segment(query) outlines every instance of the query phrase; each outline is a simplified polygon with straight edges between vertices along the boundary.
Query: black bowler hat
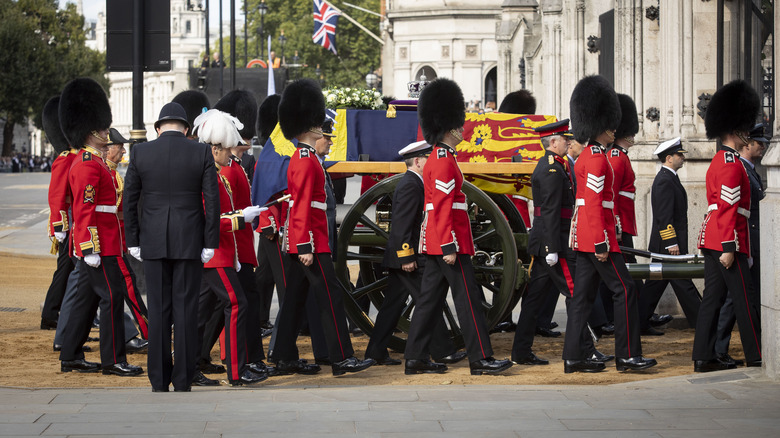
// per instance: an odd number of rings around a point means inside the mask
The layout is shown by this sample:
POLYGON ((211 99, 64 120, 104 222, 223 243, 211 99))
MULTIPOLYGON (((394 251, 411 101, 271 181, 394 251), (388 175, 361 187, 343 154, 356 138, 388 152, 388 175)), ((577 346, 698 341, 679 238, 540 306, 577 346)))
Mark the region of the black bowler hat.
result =
POLYGON ((555 135, 572 137, 569 131, 569 119, 565 119, 560 121, 541 126, 534 128, 534 131, 538 133, 541 138, 555 135))
POLYGON ((749 138, 756 141, 764 143, 769 143, 770 140, 767 137, 765 133, 765 125, 762 123, 756 124, 749 134, 749 138))
POLYGON ((171 101, 163 106, 160 112, 158 120, 154 123, 154 128, 157 129, 161 123, 168 121, 181 121, 188 129, 191 128, 190 124, 187 118, 187 114, 184 108, 179 104, 171 101))
POLYGON ((122 145, 130 142, 120 134, 119 131, 114 128, 109 128, 109 140, 108 145, 112 145, 116 144, 118 145, 122 145))

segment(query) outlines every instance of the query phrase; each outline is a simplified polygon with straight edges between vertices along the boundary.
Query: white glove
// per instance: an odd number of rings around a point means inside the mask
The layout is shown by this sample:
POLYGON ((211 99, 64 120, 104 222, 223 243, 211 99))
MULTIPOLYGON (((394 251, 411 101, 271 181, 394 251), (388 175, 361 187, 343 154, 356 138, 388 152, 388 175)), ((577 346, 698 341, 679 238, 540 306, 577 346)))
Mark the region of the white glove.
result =
POLYGON ((754 259, 753 257, 749 257, 748 260, 749 269, 751 269, 754 264, 754 259))
POLYGON ((256 218, 258 217, 260 213, 268 209, 265 207, 253 206, 249 206, 243 209, 244 221, 248 223, 252 222, 256 218))
POLYGON ((241 263, 237 260, 235 260, 235 268, 236 272, 239 272, 241 269, 241 263))
POLYGON ((204 248, 201 253, 201 260, 203 264, 207 263, 211 260, 214 255, 215 250, 211 248, 204 248))
POLYGON ((54 236, 57 240, 58 242, 62 243, 65 239, 67 237, 67 233, 65 232, 54 232, 54 236))
POLYGON ((142 262, 143 260, 141 256, 141 251, 140 247, 129 247, 128 250, 131 256, 138 260, 142 262))
POLYGON ((91 267, 96 268, 100 265, 101 261, 101 257, 97 254, 90 254, 84 257, 84 262, 91 267))
POLYGON ((558 263, 558 256, 557 252, 552 252, 554 253, 548 253, 545 259, 548 265, 552 267, 553 266, 558 263))

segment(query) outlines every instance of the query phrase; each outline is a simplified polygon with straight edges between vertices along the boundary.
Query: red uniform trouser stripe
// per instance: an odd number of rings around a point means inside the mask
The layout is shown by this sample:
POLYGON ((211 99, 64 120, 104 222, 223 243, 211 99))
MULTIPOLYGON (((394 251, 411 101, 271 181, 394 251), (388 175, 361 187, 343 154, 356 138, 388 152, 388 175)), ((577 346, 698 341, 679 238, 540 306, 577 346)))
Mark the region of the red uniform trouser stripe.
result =
POLYGON ((144 339, 148 339, 148 327, 146 319, 141 312, 137 294, 129 270, 122 257, 118 257, 117 259, 120 270, 122 273, 124 278, 127 291, 127 295, 132 304, 130 307, 138 324, 141 335, 144 339))
POLYGON ((567 262, 565 258, 562 258, 558 260, 560 262, 564 277, 566 281, 570 296, 574 296, 574 282, 567 262))
POLYGON ((740 278, 742 283, 743 296, 744 300, 745 300, 748 317, 750 321, 751 329, 754 338, 756 343, 759 355, 762 359, 762 355, 760 345, 761 345, 755 330, 755 323, 752 318, 751 312, 749 311, 750 307, 750 303, 748 299, 747 291, 747 287, 745 285, 744 276, 740 264, 735 260, 732 264, 736 264, 740 274, 740 278))
MULTIPOLYGON (((338 328, 338 323, 333 305, 330 289, 329 290, 327 279, 322 283, 324 283, 327 294, 331 312, 333 319, 334 326, 336 333, 336 337, 338 341, 341 352, 342 358, 347 357, 344 353, 344 348, 341 341, 341 337, 338 328)), ((323 279, 327 278, 317 256, 314 254, 314 260, 318 265, 323 279)))
POLYGON ((483 343, 479 331, 477 322, 472 303, 468 286, 463 268, 460 259, 457 259, 463 281, 471 313, 473 323, 474 323, 475 330, 482 354, 482 358, 488 357, 485 353, 483 343))
POLYGON ((629 357, 633 357, 630 346, 630 323, 628 307, 628 291, 623 280, 618 271, 616 265, 615 267, 614 261, 610 258, 611 263, 618 279, 623 287, 623 292, 625 297, 624 301, 624 305, 626 321, 626 328, 627 348, 629 357))
MULTIPOLYGON (((116 352, 116 340, 114 335, 115 331, 115 323, 112 312, 111 317, 111 334, 112 332, 111 341, 112 343, 111 348, 113 356, 114 363, 117 363, 116 352)), ((111 289, 111 285, 108 279, 105 268, 105 264, 101 263, 100 267, 105 279, 106 283, 106 287, 108 288, 110 300, 110 304, 112 309, 114 308, 114 299, 113 292, 111 289)), ((119 259, 119 257, 116 258, 119 259)))
POLYGON ((238 364, 237 355, 237 335, 238 313, 237 309, 238 305, 238 300, 234 289, 225 272, 224 268, 217 268, 217 271, 230 300, 230 317, 228 327, 230 331, 230 359, 231 365, 230 370, 232 374, 231 380, 236 381, 240 379, 240 375, 239 371, 244 364, 238 364))

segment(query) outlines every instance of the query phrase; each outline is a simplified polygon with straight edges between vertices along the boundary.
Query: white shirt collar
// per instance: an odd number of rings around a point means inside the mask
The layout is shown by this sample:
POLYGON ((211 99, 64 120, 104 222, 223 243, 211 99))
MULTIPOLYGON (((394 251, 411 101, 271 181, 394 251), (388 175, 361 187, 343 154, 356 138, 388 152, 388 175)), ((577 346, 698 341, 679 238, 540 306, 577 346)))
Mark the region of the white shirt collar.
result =
POLYGON ((665 165, 662 165, 663 168, 665 168, 671 172, 675 175, 677 175, 677 172, 671 168, 665 165))

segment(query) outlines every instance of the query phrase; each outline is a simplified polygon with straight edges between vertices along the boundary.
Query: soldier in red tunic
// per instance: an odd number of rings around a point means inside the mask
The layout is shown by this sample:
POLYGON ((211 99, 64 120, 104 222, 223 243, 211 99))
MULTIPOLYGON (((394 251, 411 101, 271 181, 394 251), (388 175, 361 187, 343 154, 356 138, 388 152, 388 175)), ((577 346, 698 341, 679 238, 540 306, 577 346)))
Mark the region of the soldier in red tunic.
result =
POLYGON ((716 356, 715 343, 719 313, 728 292, 732 298, 747 366, 761 366, 761 331, 748 262, 751 244, 749 236, 748 218, 750 214, 751 198, 750 180, 737 152, 740 146, 749 142, 748 134, 759 115, 760 101, 754 89, 746 81, 736 80, 722 87, 712 97, 705 118, 707 138, 719 139, 722 144, 712 161, 706 175, 706 195, 709 206, 698 239, 698 246, 705 257, 705 288, 697 322, 693 350, 694 372, 705 372, 733 368, 735 363, 722 361, 716 356))
POLYGON ((288 258, 288 268, 285 273, 286 295, 280 309, 276 325, 276 340, 272 355, 280 372, 309 372, 308 365, 300 361, 295 343, 307 293, 311 290, 315 291, 329 352, 333 375, 364 370, 375 363, 372 359, 360 360, 355 357, 348 331, 342 296, 345 292, 337 279, 330 254, 328 227, 326 213, 325 171, 317 156, 313 146, 322 136, 322 125, 325 119, 325 106, 321 88, 314 80, 302 79, 294 82, 286 87, 278 107, 279 123, 285 137, 290 140, 297 139, 297 148, 291 157, 287 173, 288 191, 291 196, 282 247, 288 258))
POLYGON ((601 279, 612 293, 615 321, 615 345, 616 367, 618 371, 645 369, 656 365, 655 359, 643 358, 639 330, 639 318, 637 302, 637 291, 631 279, 618 245, 616 222, 614 211, 613 172, 606 155, 606 145, 612 142, 621 117, 620 106, 617 96, 609 83, 601 76, 588 76, 579 82, 572 93, 571 104, 572 127, 577 141, 587 145, 574 166, 578 184, 570 237, 570 247, 577 252, 576 270, 572 300, 568 310, 568 318, 563 355, 565 372, 591 372, 604 370, 604 363, 589 358, 590 354, 580 341, 597 292, 598 283, 601 279))
POLYGON ((446 298, 446 283, 451 288, 460 325, 465 337, 471 372, 475 375, 499 373, 513 366, 510 360, 495 360, 481 306, 483 294, 475 276, 471 258, 475 253, 466 198, 461 189, 464 180, 455 158, 455 146, 462 141, 462 132, 465 119, 465 104, 461 90, 455 82, 447 79, 436 79, 424 89, 418 102, 418 115, 425 140, 434 147, 423 171, 425 195, 425 213, 421 229, 419 253, 427 255, 419 297, 411 323, 405 353, 407 374, 422 373, 443 373, 447 368, 445 364, 429 361, 429 346, 446 298))
POLYGON ((143 368, 126 363, 124 326, 122 320, 126 288, 122 271, 127 269, 123 256, 124 243, 117 211, 118 197, 114 179, 104 160, 107 149, 111 110, 105 93, 98 83, 89 78, 79 78, 70 82, 63 91, 59 111, 63 131, 71 144, 83 146, 75 158, 69 174, 69 183, 74 200, 72 238, 75 255, 79 258, 79 284, 70 318, 64 332, 60 358, 62 371, 96 372, 102 367, 102 373, 124 376, 133 376, 143 373, 143 368), (82 349, 91 328, 90 322, 98 306, 100 307, 100 337, 101 365, 85 361, 82 349))

